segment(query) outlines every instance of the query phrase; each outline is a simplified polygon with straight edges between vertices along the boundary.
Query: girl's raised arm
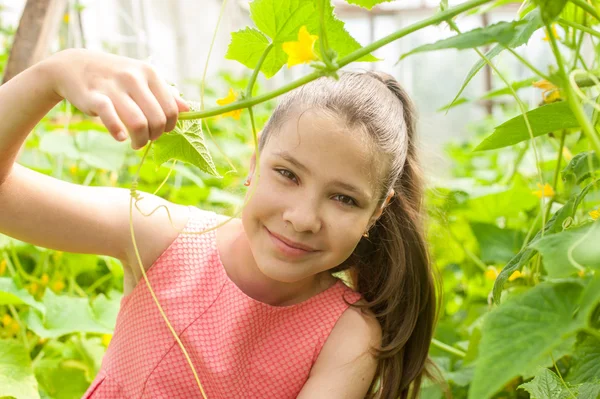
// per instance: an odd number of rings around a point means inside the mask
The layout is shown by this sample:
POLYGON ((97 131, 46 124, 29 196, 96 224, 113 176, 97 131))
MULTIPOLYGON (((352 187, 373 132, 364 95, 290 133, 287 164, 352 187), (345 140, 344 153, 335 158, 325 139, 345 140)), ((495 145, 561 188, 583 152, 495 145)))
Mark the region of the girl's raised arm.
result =
MULTIPOLYGON (((18 152, 30 131, 53 106, 65 98, 86 114, 99 117, 116 139, 124 141, 129 133, 133 149, 139 149, 165 132, 173 129, 179 112, 189 108, 155 72, 149 65, 132 59, 84 50, 68 50, 56 54, 26 70, 0 87, 0 188, 0 233, 40 246, 70 252, 109 255, 130 264, 135 260, 129 230, 129 191, 125 189, 81 186, 61 181, 15 164, 18 152)), ((188 209, 145 193, 138 206, 147 213, 159 205, 168 205, 176 229, 171 228, 166 213, 160 211, 147 218, 134 211, 134 227, 144 266, 148 268, 173 240, 188 218, 188 209)), ((140 276, 136 271, 137 266, 132 269, 135 276, 140 276)))

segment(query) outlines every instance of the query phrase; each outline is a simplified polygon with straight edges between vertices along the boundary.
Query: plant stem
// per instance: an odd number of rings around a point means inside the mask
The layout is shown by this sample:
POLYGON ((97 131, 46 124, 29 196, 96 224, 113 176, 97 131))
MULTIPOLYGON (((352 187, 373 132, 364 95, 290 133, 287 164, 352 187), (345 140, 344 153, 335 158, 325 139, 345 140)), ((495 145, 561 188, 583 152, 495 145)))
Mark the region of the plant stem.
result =
MULTIPOLYGON (((489 2, 492 0, 471 0, 464 3, 409 26, 387 36, 374 42, 369 45, 355 51, 338 61, 338 69, 380 48, 387 44, 425 27, 436 24, 442 21, 450 19, 459 14, 489 2)), ((321 71, 316 71, 270 92, 254 97, 223 106, 211 108, 204 111, 194 112, 184 112, 179 115, 179 120, 200 119, 218 115, 235 110, 249 107, 269 100, 294 89, 300 86, 318 78, 323 75, 321 71)))
MULTIPOLYGON (((555 38, 552 34, 549 34, 550 43, 559 68, 559 73, 562 79, 564 88, 566 93, 566 98, 573 113, 580 124, 582 130, 590 141, 596 151, 596 155, 600 160, 600 139, 596 133, 595 129, 585 114, 583 107, 579 102, 569 81, 562 57, 555 38)), ((546 24, 546 29, 551 32, 549 24, 546 24)))
POLYGON ((14 306, 9 304, 8 307, 11 314, 13 318, 17 323, 19 326, 19 334, 20 334, 27 352, 28 351, 30 350, 29 343, 27 339, 26 332, 26 327, 21 320, 17 311, 15 307, 14 306))
MULTIPOLYGON (((565 142, 567 132, 564 129, 561 135, 560 145, 558 152, 558 157, 557 162, 554 173, 553 182, 553 189, 556 194, 559 175, 560 173, 562 158, 562 154, 565 142)), ((554 201, 554 196, 549 199, 545 215, 545 220, 549 218, 551 208, 554 201)))
POLYGON ((586 11, 591 15, 595 17, 596 19, 600 21, 600 16, 593 7, 583 0, 570 0, 571 2, 586 11))
POLYGON ((548 81, 552 80, 545 74, 536 68, 524 58, 520 55, 513 49, 509 47, 505 47, 506 51, 507 50, 517 58, 520 62, 526 66, 537 75, 548 81))
MULTIPOLYGON (((266 47, 253 72, 249 81, 246 91, 246 95, 247 99, 251 99, 252 95, 252 91, 258 75, 263 64, 266 58, 270 51, 273 47, 273 42, 266 47)), ((250 107, 255 104, 251 104, 247 107, 250 107)))
POLYGON ((458 349, 452 347, 434 338, 431 342, 433 346, 434 346, 447 352, 451 354, 453 354, 461 358, 462 358, 466 357, 466 353, 458 349))

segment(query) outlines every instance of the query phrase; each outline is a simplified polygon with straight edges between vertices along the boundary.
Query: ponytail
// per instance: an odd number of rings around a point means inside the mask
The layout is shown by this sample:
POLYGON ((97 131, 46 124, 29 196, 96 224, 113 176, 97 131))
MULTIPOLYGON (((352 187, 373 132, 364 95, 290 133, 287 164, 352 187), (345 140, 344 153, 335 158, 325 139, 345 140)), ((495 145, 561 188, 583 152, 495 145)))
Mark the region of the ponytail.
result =
POLYGON ((406 158, 391 186, 395 194, 375 224, 369 231, 369 237, 361 240, 352 256, 334 271, 348 269, 354 288, 364 296, 365 304, 351 306, 370 309, 376 316, 382 328, 382 346, 377 351, 378 367, 367 398, 388 399, 416 399, 424 376, 442 384, 439 371, 428 355, 441 302, 437 300, 436 289, 441 293, 440 280, 431 265, 425 237, 423 212, 424 182, 419 165, 415 140, 416 122, 414 106, 406 93, 392 76, 369 72, 368 74, 385 84, 402 103, 406 137, 406 158))

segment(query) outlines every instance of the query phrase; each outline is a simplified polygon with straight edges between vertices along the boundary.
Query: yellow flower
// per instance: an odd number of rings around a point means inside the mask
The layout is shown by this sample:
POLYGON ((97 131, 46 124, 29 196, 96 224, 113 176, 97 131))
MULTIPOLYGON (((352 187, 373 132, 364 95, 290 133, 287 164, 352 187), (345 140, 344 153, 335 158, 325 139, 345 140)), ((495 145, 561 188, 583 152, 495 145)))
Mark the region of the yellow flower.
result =
POLYGON ((2 322, 5 327, 12 323, 12 317, 8 314, 4 314, 3 319, 2 317, 2 322))
POLYGON ((518 271, 513 272, 509 278, 508 279, 509 281, 513 281, 517 279, 517 278, 521 278, 523 276, 521 272, 517 270, 518 271))
POLYGON ((27 288, 30 294, 35 296, 38 291, 39 287, 39 286, 36 282, 32 282, 27 288))
POLYGON ((495 281, 499 274, 499 270, 495 267, 491 266, 485 271, 484 275, 486 279, 493 281, 495 281))
POLYGON ((49 281, 49 277, 45 272, 41 277, 41 281, 42 285, 47 285, 49 281))
POLYGON ((53 291, 58 292, 62 291, 65 287, 65 283, 62 281, 59 280, 52 283, 51 287, 53 291))
POLYGON ((298 36, 298 41, 288 42, 283 43, 282 46, 283 51, 288 55, 288 60, 287 62, 288 68, 295 65, 309 62, 318 59, 313 49, 314 45, 319 36, 315 35, 311 35, 307 30, 306 26, 302 26, 299 31, 298 36))
POLYGON ((593 220, 598 220, 600 217, 600 209, 596 209, 591 211, 590 210, 589 214, 593 220))
MULTIPOLYGON (((553 37, 558 39, 559 38, 558 35, 556 28, 556 24, 552 24, 551 27, 551 29, 553 37)), ((548 35, 548 31, 546 29, 545 32, 545 37, 542 39, 545 41, 549 41, 550 39, 548 35)))
POLYGON ((69 13, 65 13, 63 17, 63 21, 66 23, 69 23, 70 18, 69 13))
POLYGON ((548 197, 548 198, 552 197, 556 194, 555 193, 552 187, 547 183, 542 187, 540 183, 537 183, 537 185, 540 190, 538 190, 532 191, 532 193, 541 199, 543 197, 548 197))
POLYGON ((9 328, 9 331, 16 335, 19 332, 20 328, 19 324, 15 321, 12 322, 9 328))
POLYGON ((547 80, 543 79, 533 83, 533 86, 537 88, 542 89, 544 92, 554 90, 558 88, 552 83, 547 80))
POLYGON ((542 79, 533 83, 533 86, 542 90, 542 98, 545 103, 549 103, 557 101, 561 99, 560 91, 557 86, 550 82, 544 79, 542 79))
POLYGON ((77 173, 78 169, 76 164, 72 164, 69 169, 70 173, 74 175, 77 173))
POLYGON ((108 346, 112 338, 112 335, 110 334, 103 334, 101 338, 102 342, 102 343, 105 347, 109 347, 108 346))
POLYGON ((577 273, 579 277, 584 277, 585 275, 585 270, 579 270, 578 273, 577 273))
MULTIPOLYGON (((218 105, 227 105, 232 103, 236 101, 237 97, 234 91, 230 88, 227 96, 216 101, 218 105)), ((230 116, 239 121, 242 110, 243 109, 239 109, 237 110, 236 110, 224 113, 222 116, 230 116)))
POLYGON ((7 267, 7 263, 5 259, 4 258, 1 262, 0 260, 0 275, 3 275, 5 272, 7 267))

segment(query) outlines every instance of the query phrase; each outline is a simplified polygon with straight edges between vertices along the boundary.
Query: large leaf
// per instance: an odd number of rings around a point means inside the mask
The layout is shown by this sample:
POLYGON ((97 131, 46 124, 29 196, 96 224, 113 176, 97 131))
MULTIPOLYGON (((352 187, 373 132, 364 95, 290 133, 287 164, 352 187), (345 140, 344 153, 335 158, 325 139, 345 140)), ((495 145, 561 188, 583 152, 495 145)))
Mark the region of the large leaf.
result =
POLYGON ((39 399, 38 389, 38 385, 31 366, 31 360, 28 352, 22 344, 14 340, 0 340, 0 397, 13 397, 17 399, 39 399))
POLYGON ((600 158, 599 160, 594 151, 580 153, 573 157, 567 166, 562 171, 562 177, 565 182, 571 185, 578 184, 585 179, 590 176, 592 172, 600 168, 600 158))
POLYGON ((501 22, 481 28, 474 29, 449 38, 440 40, 434 43, 423 45, 416 48, 407 53, 403 54, 400 58, 401 60, 412 54, 423 52, 440 50, 453 48, 456 49, 464 49, 481 47, 493 43, 500 43, 508 47, 513 39, 520 32, 516 29, 520 26, 527 24, 527 20, 518 20, 510 22, 501 22))
POLYGON ((92 167, 113 171, 117 171, 124 165, 127 147, 118 142, 107 133, 95 131, 88 131, 86 132, 81 132, 74 136, 50 133, 44 134, 41 138, 39 147, 41 151, 57 156, 61 155, 73 160, 80 160, 85 162, 92 167))
POLYGON ((7 277, 0 277, 0 305, 17 305, 26 304, 38 310, 43 313, 45 312, 45 307, 41 303, 36 301, 34 297, 25 289, 17 287, 12 279, 7 277))
POLYGON ((472 223, 471 226, 473 232, 479 243, 481 260, 486 263, 502 262, 506 262, 512 258, 520 249, 520 245, 524 237, 522 233, 518 231, 507 229, 502 229, 492 224, 486 223, 472 223))
POLYGON ((594 268, 600 270, 600 233, 600 222, 590 223, 583 226, 563 231, 559 233, 547 236, 530 245, 542 254, 544 267, 549 276, 555 278, 568 276, 578 271, 577 265, 594 268))
POLYGON ((533 380, 527 383, 520 385, 519 388, 523 389, 530 393, 531 399, 565 399, 570 397, 569 391, 565 388, 558 376, 551 371, 545 368, 540 368, 533 380))
POLYGON ((379 4, 386 2, 391 2, 395 0, 348 0, 346 1, 350 4, 354 4, 370 10, 370 9, 379 4))
POLYGON ((566 379, 572 383, 582 383, 589 381, 600 380, 600 339, 592 336, 588 336, 578 345, 577 345, 573 354, 573 364, 566 379))
POLYGON ((86 374, 84 369, 84 364, 76 360, 65 361, 56 359, 42 359, 36 364, 35 373, 36 377, 45 393, 54 399, 68 399, 81 398, 89 386, 89 382, 86 378, 86 374))
POLYGON ((537 3, 541 10, 541 16, 543 21, 550 23, 554 21, 560 14, 567 3, 567 0, 535 0, 535 3, 537 3))
MULTIPOLYGON (((318 11, 315 0, 254 0, 250 5, 251 17, 258 29, 248 28, 232 33, 232 39, 225 58, 235 60, 252 69, 256 67, 258 61, 269 44, 274 44, 260 69, 268 79, 276 74, 287 61, 287 56, 284 52, 281 45, 285 42, 297 40, 299 31, 302 26, 306 26, 310 34, 320 35, 319 18, 314 18, 318 11)), ((346 30, 343 22, 336 18, 330 1, 325 1, 325 29, 330 47, 337 52, 338 56, 342 57, 362 47, 346 30)), ((375 57, 367 55, 357 61, 376 61, 375 57)), ((320 46, 315 45, 317 53, 320 46)))
POLYGON ((530 189, 524 181, 520 178, 516 178, 513 184, 510 188, 505 188, 501 191, 470 198, 466 204, 465 209, 462 214, 471 221, 490 223, 494 223, 500 217, 517 217, 523 212, 535 207, 538 203, 538 199, 532 194, 530 189))
MULTIPOLYGON (((530 124, 534 137, 544 135, 559 130, 579 127, 579 123, 572 112, 567 102, 561 101, 539 107, 527 112, 526 114, 530 124)), ((482 141, 473 151, 478 151, 496 149, 505 147, 530 139, 530 135, 523 115, 519 115, 496 127, 493 133, 482 141)))
MULTIPOLYGON (((590 190, 598 182, 594 181, 586 186, 581 192, 570 197, 566 204, 558 210, 550 219, 546 224, 543 230, 544 235, 553 234, 561 230, 563 222, 568 218, 573 216, 580 203, 590 190)), ((535 255, 536 251, 530 247, 526 247, 507 263, 496 279, 493 289, 493 298, 495 303, 499 304, 503 286, 513 272, 520 269, 535 255)), ((542 238, 542 230, 540 229, 529 244, 530 246, 542 238)))
MULTIPOLYGON (((348 32, 345 28, 345 23, 337 18, 336 18, 333 7, 330 1, 325 1, 325 7, 324 11, 325 19, 325 28, 329 45, 332 49, 336 51, 338 58, 342 58, 359 49, 362 47, 348 32)), ((357 59, 356 62, 369 62, 378 61, 379 59, 369 54, 357 59)), ((313 17, 313 30, 318 33, 318 19, 313 17)), ((317 41, 316 49, 320 52, 317 41)), ((315 5, 318 0, 312 0, 315 5)), ((318 9, 316 5, 314 9, 318 9)))
MULTIPOLYGON (((523 18, 528 23, 516 27, 518 32, 514 37, 512 42, 507 46, 500 44, 496 45, 485 54, 486 58, 490 61, 503 51, 506 47, 515 48, 527 43, 532 34, 544 25, 543 24, 540 14, 539 9, 535 9, 523 18)), ((486 65, 486 61, 480 58, 468 73, 458 92, 453 99, 452 103, 460 96, 468 84, 477 73, 486 65)))
MULTIPOLYGON (((565 338, 586 325, 582 321, 574 317, 574 313, 579 307, 579 301, 582 291, 582 284, 566 282, 557 284, 541 283, 523 294, 509 298, 505 303, 488 314, 484 322, 479 350, 480 357, 477 361, 475 373, 469 394, 469 399, 488 398, 508 382, 528 369, 543 355, 547 354, 560 345, 565 338)), ((578 309, 583 312, 589 309, 578 309)))
POLYGON ((58 296, 48 289, 44 294, 43 302, 46 308, 46 313, 45 317, 40 316, 37 312, 29 311, 26 318, 28 327, 38 335, 43 338, 56 338, 68 334, 77 332, 100 333, 112 333, 113 330, 101 324, 91 308, 87 298, 77 298, 64 295, 58 296))
POLYGON ((163 135, 153 143, 154 162, 159 166, 168 161, 174 159, 191 164, 212 175, 219 176, 211 156, 207 149, 202 129, 202 124, 201 120, 179 120, 175 129, 171 132, 163 135))

